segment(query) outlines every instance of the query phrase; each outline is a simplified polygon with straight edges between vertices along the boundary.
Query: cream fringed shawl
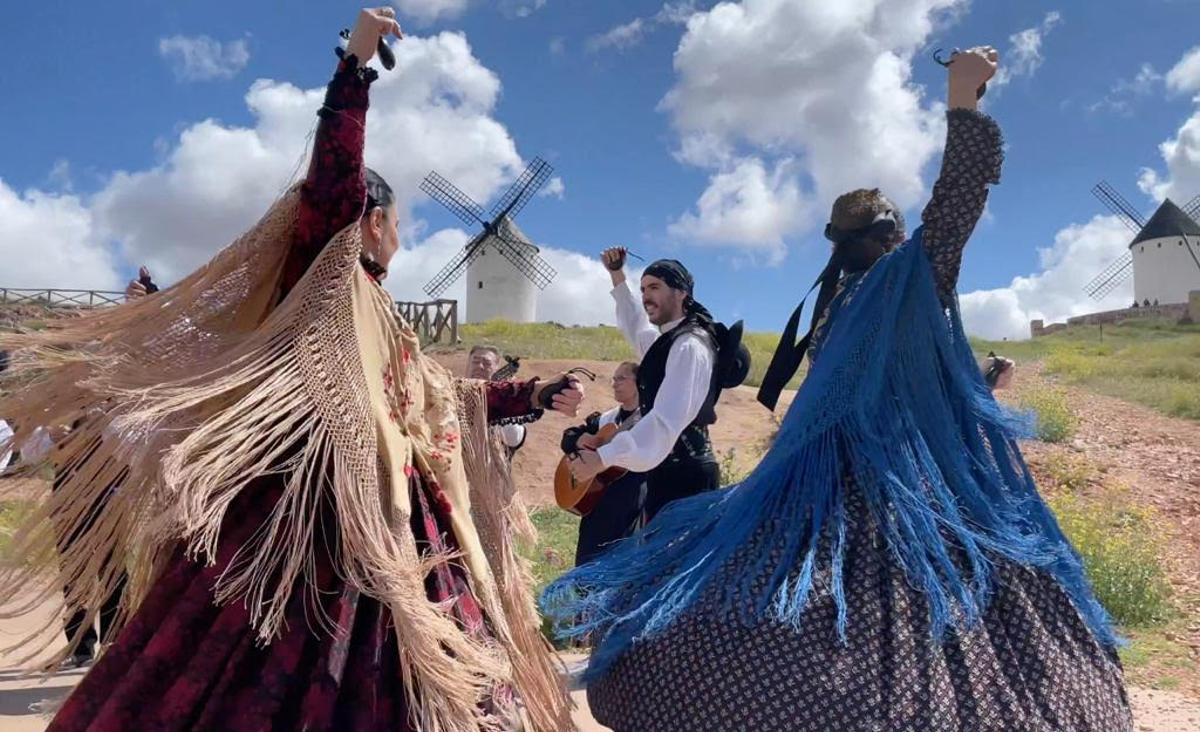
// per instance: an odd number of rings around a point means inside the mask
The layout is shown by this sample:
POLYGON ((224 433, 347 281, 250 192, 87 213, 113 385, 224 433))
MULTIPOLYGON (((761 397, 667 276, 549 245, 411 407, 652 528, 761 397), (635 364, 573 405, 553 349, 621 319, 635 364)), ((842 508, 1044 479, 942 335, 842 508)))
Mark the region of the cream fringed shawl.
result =
MULTIPOLYGON (((357 222, 336 235, 278 307, 279 278, 294 232, 299 194, 293 189, 254 227, 180 284, 143 300, 54 324, 45 332, 0 338, 0 347, 19 348, 16 368, 30 383, 0 401, 0 413, 21 425, 16 444, 38 426, 83 422, 60 443, 49 460, 60 478, 58 489, 40 496, 30 521, 13 540, 20 560, 2 569, 0 592, 12 598, 4 615, 21 614, 68 591, 67 604, 95 614, 125 568, 132 584, 118 622, 124 622, 180 541, 197 561, 214 562, 223 518, 236 497, 256 477, 280 472, 285 491, 261 528, 237 552, 215 586, 216 602, 245 602, 261 643, 280 633, 291 593, 315 587, 317 521, 323 507, 335 514, 340 545, 331 553, 336 569, 349 585, 389 606, 393 617, 407 695, 417 728, 429 732, 500 728, 512 710, 483 711, 499 687, 515 688, 537 730, 561 729, 570 717, 565 692, 555 678, 548 646, 530 643, 532 615, 507 613, 514 592, 529 597, 522 575, 496 577, 490 564, 471 516, 471 496, 487 495, 489 486, 469 487, 461 443, 480 428, 460 429, 455 379, 421 353, 417 337, 358 263, 361 242, 357 222), (414 470, 441 489, 451 504, 451 523, 474 593, 488 618, 494 641, 466 633, 444 608, 428 600, 424 580, 431 565, 448 557, 421 557, 409 526, 408 477, 414 470), (62 536, 72 538, 68 550, 56 552, 62 536)), ((507 547, 508 512, 499 524, 488 523, 487 544, 507 547)), ((310 616, 330 630, 315 598, 309 597, 310 616)), ((485 426, 483 409, 471 416, 485 426)))

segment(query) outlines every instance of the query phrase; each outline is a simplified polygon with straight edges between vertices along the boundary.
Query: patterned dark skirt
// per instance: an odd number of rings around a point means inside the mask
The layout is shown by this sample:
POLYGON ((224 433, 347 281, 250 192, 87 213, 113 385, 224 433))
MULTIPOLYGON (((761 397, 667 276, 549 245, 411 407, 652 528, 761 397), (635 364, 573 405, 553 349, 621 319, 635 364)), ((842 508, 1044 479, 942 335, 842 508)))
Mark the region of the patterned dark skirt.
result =
MULTIPOLYGON (((378 602, 351 589, 337 577, 327 556, 318 555, 318 578, 324 611, 336 627, 316 629, 312 607, 306 607, 306 592, 293 592, 283 634, 264 647, 258 642, 243 603, 216 606, 211 588, 238 546, 263 522, 280 494, 282 477, 268 477, 249 487, 227 515, 217 563, 207 568, 177 555, 124 630, 72 693, 49 727, 50 731, 91 730, 110 732, 137 730, 411 730, 397 642, 390 611, 378 602)), ((450 603, 459 622, 476 632, 488 632, 481 612, 469 589, 461 566, 443 563, 426 578, 429 598, 450 603)), ((439 550, 448 548, 448 516, 426 485, 414 478, 410 486, 414 506, 412 528, 428 545, 439 550)))
MULTIPOLYGON (((1063 590, 1048 575, 1009 563, 999 564, 994 597, 981 624, 966 632, 951 631, 940 643, 931 637, 925 596, 909 584, 861 501, 850 501, 849 541, 843 571, 849 618, 845 643, 836 634, 836 606, 825 582, 817 582, 799 630, 767 620, 752 628, 719 609, 711 595, 660 635, 637 644, 586 692, 595 719, 619 732, 754 730, 759 732, 896 731, 1113 732, 1133 729, 1117 655, 1097 642, 1063 590)), ((731 577, 744 575, 771 546, 748 546, 725 568, 731 577)))

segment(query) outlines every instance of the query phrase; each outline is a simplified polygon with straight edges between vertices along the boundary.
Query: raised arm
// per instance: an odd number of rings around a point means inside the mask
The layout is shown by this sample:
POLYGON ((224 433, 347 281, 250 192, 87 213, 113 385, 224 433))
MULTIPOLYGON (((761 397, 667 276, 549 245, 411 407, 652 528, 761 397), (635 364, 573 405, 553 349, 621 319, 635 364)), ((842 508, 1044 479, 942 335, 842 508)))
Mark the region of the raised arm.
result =
POLYGON ((637 297, 629 286, 624 270, 624 265, 627 253, 624 247, 613 247, 604 251, 601 256, 602 261, 609 273, 613 286, 611 293, 614 298, 618 325, 624 335, 637 351, 640 359, 661 334, 650 321, 637 297))
POLYGON ((284 270, 283 287, 285 292, 295 285, 326 244, 336 233, 362 216, 366 197, 363 155, 369 87, 378 74, 366 65, 373 55, 380 38, 389 34, 401 35, 392 8, 362 10, 345 54, 327 88, 324 102, 318 113, 320 119, 314 139, 309 168, 301 190, 301 200, 295 240, 284 270))
POLYGON ((949 107, 947 114, 947 137, 940 174, 933 188, 932 196, 922 215, 923 243, 931 263, 940 298, 947 307, 952 302, 961 264, 962 252, 986 205, 989 185, 999 183, 1003 154, 1003 143, 999 127, 991 117, 977 110, 977 89, 995 74, 997 56, 993 49, 981 48, 954 55, 950 66, 949 107))

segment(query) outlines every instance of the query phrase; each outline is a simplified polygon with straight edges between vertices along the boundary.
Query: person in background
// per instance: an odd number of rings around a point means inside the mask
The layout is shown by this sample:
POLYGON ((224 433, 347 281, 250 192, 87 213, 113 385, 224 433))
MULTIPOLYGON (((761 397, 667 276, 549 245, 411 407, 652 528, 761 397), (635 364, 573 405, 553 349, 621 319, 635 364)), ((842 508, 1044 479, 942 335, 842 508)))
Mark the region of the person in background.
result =
MULTIPOLYGON (((492 346, 476 345, 469 351, 466 378, 490 381, 502 367, 504 360, 500 350, 492 346)), ((523 446, 527 436, 526 425, 521 423, 507 423, 492 426, 492 429, 504 444, 510 461, 523 446)))
MULTIPOLYGON (((631 535, 639 527, 646 492, 644 472, 628 472, 606 489, 593 509, 581 518, 575 561, 577 566, 588 562, 601 553, 608 544, 631 535)), ((631 429, 641 417, 637 385, 638 363, 630 361, 619 364, 612 377, 613 396, 618 405, 606 411, 593 413, 584 424, 564 430, 561 445, 564 454, 572 454, 582 447, 598 448, 599 444, 594 438, 604 426, 614 425, 621 431, 631 429)))

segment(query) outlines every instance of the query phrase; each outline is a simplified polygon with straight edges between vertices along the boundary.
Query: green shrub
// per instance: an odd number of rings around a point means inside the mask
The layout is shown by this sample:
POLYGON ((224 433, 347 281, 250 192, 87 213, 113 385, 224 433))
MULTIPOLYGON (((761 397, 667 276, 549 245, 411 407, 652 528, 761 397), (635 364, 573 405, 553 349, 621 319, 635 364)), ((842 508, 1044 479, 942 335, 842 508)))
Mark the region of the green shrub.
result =
POLYGON ((1078 421, 1071 409, 1066 394, 1061 389, 1047 388, 1032 389, 1022 395, 1020 402, 1022 407, 1033 411, 1037 417, 1037 437, 1045 442, 1058 443, 1067 441, 1074 435, 1078 425, 1078 421))
POLYGON ((1049 502, 1064 532, 1081 556, 1089 579, 1099 600, 1118 624, 1133 628, 1155 625, 1171 618, 1172 608, 1165 570, 1159 557, 1162 539, 1155 531, 1150 511, 1135 504, 1127 494, 1111 489, 1098 499, 1086 500, 1068 493, 1050 497, 1049 502))

